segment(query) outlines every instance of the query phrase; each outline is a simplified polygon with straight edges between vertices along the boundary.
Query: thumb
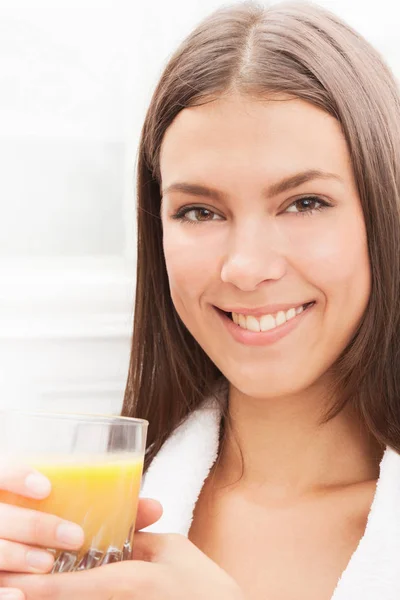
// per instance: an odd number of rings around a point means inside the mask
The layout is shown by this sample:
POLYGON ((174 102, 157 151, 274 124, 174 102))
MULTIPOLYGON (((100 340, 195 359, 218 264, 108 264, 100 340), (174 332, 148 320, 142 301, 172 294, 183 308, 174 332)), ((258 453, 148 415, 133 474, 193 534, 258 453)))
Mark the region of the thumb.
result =
POLYGON ((163 511, 162 505, 157 500, 146 498, 140 498, 139 501, 136 522, 135 527, 135 531, 138 531, 147 527, 155 523, 161 518, 163 511))

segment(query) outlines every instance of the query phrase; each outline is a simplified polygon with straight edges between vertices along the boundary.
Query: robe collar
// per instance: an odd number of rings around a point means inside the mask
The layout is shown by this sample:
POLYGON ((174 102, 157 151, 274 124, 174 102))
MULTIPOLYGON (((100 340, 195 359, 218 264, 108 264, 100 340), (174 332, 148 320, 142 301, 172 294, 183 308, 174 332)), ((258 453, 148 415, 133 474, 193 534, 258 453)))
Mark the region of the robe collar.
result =
MULTIPOLYGON (((165 510, 160 520, 145 530, 157 533, 177 533, 188 537, 196 504, 203 486, 217 457, 221 419, 220 403, 214 398, 209 398, 182 423, 166 441, 152 462, 144 478, 141 496, 158 499, 165 510)), ((381 460, 379 476, 365 531, 345 570, 340 577, 331 600, 400 600, 400 455, 388 445, 381 460)))

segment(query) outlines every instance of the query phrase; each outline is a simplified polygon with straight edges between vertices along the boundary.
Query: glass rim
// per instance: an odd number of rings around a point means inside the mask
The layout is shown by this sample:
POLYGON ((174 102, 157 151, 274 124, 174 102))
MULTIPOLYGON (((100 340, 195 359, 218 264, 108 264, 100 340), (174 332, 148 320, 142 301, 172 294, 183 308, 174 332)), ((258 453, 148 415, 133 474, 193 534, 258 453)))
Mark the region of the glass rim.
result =
POLYGON ((68 420, 77 422, 86 423, 92 425, 99 424, 103 425, 108 424, 124 426, 129 425, 149 426, 149 421, 145 419, 136 418, 117 415, 94 413, 76 413, 41 410, 19 409, 4 408, 0 410, 0 417, 4 415, 11 415, 15 416, 20 415, 31 417, 42 418, 51 420, 52 419, 68 420))

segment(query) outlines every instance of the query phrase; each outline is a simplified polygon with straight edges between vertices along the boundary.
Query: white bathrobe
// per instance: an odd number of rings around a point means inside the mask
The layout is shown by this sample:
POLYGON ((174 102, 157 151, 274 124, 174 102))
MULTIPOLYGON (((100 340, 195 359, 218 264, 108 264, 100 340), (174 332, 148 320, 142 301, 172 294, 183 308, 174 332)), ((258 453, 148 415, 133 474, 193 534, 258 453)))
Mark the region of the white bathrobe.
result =
MULTIPOLYGON (((207 399, 201 407, 191 414, 183 424, 167 440, 151 464, 144 479, 141 496, 155 498, 163 504, 164 512, 160 521, 145 530, 160 533, 178 533, 188 536, 196 503, 204 483, 216 459, 217 455, 221 414, 216 400, 207 399)), ((342 575, 339 580, 331 600, 400 600, 400 456, 392 448, 387 447, 380 464, 380 473, 365 532, 342 575)))

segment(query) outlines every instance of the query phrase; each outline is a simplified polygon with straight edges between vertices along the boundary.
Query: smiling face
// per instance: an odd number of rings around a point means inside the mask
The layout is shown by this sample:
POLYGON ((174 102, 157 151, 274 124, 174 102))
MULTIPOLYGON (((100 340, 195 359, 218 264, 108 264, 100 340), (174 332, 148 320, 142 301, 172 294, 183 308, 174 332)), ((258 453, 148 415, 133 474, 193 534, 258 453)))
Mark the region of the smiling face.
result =
POLYGON ((161 212, 164 250, 172 300, 183 323, 230 383, 244 394, 255 397, 274 397, 300 392, 320 380, 350 341, 365 311, 370 291, 370 270, 365 226, 346 143, 338 122, 324 111, 302 100, 294 99, 255 100, 231 95, 204 105, 182 110, 167 130, 161 147, 160 160, 163 199, 161 212), (234 321, 219 310, 235 312, 234 321), (309 307, 301 312, 303 304, 312 303, 309 307))

